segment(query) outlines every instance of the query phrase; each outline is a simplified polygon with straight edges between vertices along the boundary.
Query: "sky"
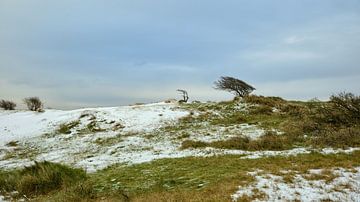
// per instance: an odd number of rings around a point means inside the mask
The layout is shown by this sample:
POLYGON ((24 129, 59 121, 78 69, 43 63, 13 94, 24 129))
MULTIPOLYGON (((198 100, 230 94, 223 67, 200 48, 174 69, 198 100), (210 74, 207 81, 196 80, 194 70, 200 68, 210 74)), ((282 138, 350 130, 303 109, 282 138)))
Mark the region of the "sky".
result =
POLYGON ((21 105, 23 97, 38 96, 44 101, 46 107, 65 109, 99 106, 113 106, 160 101, 171 98, 182 99, 175 89, 187 89, 191 100, 225 100, 233 98, 232 94, 213 89, 214 83, 220 76, 230 76, 238 78, 257 88, 254 94, 269 96, 280 96, 287 99, 306 100, 314 98, 325 100, 332 94, 344 91, 360 94, 360 0, 215 0, 104 0, 65 0, 59 1, 37 0, 0 0, 0 99, 12 100, 21 105))

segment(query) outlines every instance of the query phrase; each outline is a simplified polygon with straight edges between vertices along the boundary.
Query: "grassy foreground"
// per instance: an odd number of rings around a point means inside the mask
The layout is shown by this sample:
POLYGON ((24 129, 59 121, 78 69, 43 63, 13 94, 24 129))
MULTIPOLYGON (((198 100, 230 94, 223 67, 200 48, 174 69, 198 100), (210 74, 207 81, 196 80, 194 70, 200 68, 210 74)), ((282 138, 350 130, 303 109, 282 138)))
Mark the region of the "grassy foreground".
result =
MULTIPOLYGON (((290 182, 294 173, 305 173, 310 169, 329 169, 339 167, 350 169, 360 165, 360 151, 350 154, 344 154, 324 155, 317 153, 287 157, 276 157, 257 159, 241 159, 241 156, 232 155, 198 158, 193 157, 173 159, 162 159, 151 162, 129 166, 117 165, 93 174, 86 174, 80 170, 53 163, 43 162, 22 170, 12 171, 0 171, 0 189, 3 195, 11 195, 15 198, 30 198, 36 201, 231 201, 231 195, 241 186, 246 186, 254 180, 247 172, 261 169, 265 173, 284 175, 290 182), (283 173, 284 170, 293 172, 283 173)), ((244 198, 239 201, 248 201, 252 198, 244 198)))

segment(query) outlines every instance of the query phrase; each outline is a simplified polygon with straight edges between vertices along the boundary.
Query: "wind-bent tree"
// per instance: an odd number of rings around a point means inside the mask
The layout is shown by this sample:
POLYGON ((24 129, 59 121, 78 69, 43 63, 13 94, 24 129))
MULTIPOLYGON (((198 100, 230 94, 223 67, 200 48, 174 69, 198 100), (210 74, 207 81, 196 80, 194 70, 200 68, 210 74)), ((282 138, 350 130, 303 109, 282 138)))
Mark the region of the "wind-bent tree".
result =
POLYGON ((255 88, 243 81, 235 78, 226 76, 222 76, 219 80, 214 82, 215 86, 214 88, 218 90, 224 90, 226 91, 235 93, 235 95, 240 97, 244 97, 250 94, 255 88))
POLYGON ((183 97, 183 100, 180 100, 180 102, 185 102, 185 104, 188 100, 189 99, 188 94, 186 90, 178 89, 177 91, 181 93, 183 97))

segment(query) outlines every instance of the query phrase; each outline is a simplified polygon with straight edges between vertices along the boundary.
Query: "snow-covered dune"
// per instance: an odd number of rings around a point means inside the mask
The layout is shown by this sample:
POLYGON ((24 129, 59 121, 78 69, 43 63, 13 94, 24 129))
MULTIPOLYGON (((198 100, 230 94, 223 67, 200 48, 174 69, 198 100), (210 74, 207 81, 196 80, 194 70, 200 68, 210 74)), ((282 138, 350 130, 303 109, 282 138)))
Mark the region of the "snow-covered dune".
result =
MULTIPOLYGON (((312 149, 306 148, 298 148, 282 151, 251 151, 220 149, 215 148, 181 149, 182 141, 187 140, 215 141, 233 137, 228 134, 230 129, 249 137, 256 138, 264 134, 264 130, 255 125, 241 124, 235 127, 224 128, 220 126, 212 126, 206 123, 202 129, 188 128, 178 130, 176 124, 179 118, 189 115, 190 111, 173 103, 161 103, 118 107, 96 108, 90 108, 66 111, 62 110, 47 110, 41 113, 26 111, 0 111, 0 168, 10 169, 30 165, 37 161, 45 161, 57 162, 83 168, 91 173, 117 163, 141 163, 163 158, 172 158, 192 156, 205 156, 233 154, 245 155, 241 158, 261 158, 271 156, 285 156, 310 153, 312 149), (166 130, 169 125, 171 130, 166 130), (187 130, 187 136, 183 137, 187 130)), ((327 153, 350 152, 360 149, 360 148, 351 148, 347 150, 323 150, 318 152, 327 153)))
POLYGON ((124 125, 126 131, 142 131, 140 130, 150 131, 158 127, 163 123, 167 121, 173 121, 188 114, 186 111, 178 110, 175 109, 175 104, 165 103, 157 103, 153 104, 117 107, 101 108, 90 108, 66 111, 49 109, 42 113, 27 111, 0 111, 0 147, 11 141, 20 141, 26 139, 43 135, 45 133, 51 133, 61 124, 77 120, 81 115, 88 114, 95 115, 97 119, 98 117, 105 121, 115 121, 124 125))

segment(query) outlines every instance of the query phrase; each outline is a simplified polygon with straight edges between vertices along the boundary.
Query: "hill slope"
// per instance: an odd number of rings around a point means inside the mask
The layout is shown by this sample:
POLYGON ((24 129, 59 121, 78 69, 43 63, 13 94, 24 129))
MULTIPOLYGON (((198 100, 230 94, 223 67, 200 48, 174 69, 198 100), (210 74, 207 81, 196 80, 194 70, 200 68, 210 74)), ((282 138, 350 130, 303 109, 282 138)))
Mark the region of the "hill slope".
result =
MULTIPOLYGON (((315 101, 309 102, 290 102, 278 98, 251 96, 243 100, 238 100, 216 103, 195 103, 189 104, 163 103, 107 108, 91 108, 67 111, 57 110, 47 110, 41 113, 22 111, 0 111, 0 168, 7 170, 33 165, 35 161, 48 161, 85 169, 89 173, 93 173, 90 182, 108 191, 95 193, 102 197, 113 197, 109 192, 115 182, 123 185, 117 189, 136 200, 153 198, 157 202, 158 191, 167 196, 164 200, 186 198, 191 190, 201 198, 205 190, 212 190, 217 194, 209 196, 214 200, 250 200, 254 199, 275 200, 278 196, 283 196, 282 200, 309 200, 305 197, 310 194, 316 199, 325 199, 326 192, 331 200, 346 200, 355 201, 360 198, 358 191, 352 191, 360 188, 359 180, 360 164, 356 159, 359 154, 359 130, 357 120, 345 119, 351 123, 334 124, 323 118, 321 110, 333 106, 329 103, 315 101), (349 191, 341 192, 335 191, 344 184, 345 180, 349 191), (170 191, 175 188, 182 190, 178 196, 170 191), (299 196, 285 195, 285 193, 299 192, 299 196), (137 179, 137 185, 132 181, 127 181, 128 178, 137 179), (317 157, 318 164, 309 160, 317 157), (211 163, 215 158, 219 165, 211 163), (292 159, 297 159, 291 164, 287 163, 292 159), (318 186, 309 186, 310 181, 318 186), (166 167, 173 171, 168 174, 166 167), (285 184, 274 183, 282 180, 285 184), (270 163, 266 157, 273 158, 270 163), (245 178, 243 182, 235 179, 245 178), (218 185, 220 190, 213 190, 218 185), (336 166, 330 162, 338 162, 336 166), (242 170, 241 174, 235 170, 242 170), (227 182, 234 183, 227 186, 227 182), (237 191, 239 184, 241 188, 237 191)), ((69 193, 60 192, 61 197, 68 197, 69 193)))

